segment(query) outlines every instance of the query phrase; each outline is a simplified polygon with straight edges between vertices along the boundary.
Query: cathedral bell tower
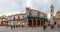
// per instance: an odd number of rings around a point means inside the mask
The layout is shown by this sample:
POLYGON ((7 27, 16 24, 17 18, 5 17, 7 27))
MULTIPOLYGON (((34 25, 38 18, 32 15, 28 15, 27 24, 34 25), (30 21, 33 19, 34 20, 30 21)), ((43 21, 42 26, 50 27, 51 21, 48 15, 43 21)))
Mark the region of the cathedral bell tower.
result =
POLYGON ((50 17, 51 15, 50 20, 50 24, 53 25, 54 23, 53 19, 54 15, 54 6, 52 4, 50 7, 50 17))

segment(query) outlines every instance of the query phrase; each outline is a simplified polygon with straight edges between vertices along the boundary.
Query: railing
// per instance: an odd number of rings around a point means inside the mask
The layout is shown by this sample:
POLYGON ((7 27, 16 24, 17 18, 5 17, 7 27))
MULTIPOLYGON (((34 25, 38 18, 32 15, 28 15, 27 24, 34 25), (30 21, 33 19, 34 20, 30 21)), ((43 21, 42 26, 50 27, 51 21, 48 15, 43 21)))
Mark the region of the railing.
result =
POLYGON ((38 13, 37 16, 33 16, 32 13, 30 13, 26 16, 29 18, 38 18, 39 20, 40 16, 38 13))
POLYGON ((44 16, 44 20, 47 20, 47 18, 48 17, 44 16))

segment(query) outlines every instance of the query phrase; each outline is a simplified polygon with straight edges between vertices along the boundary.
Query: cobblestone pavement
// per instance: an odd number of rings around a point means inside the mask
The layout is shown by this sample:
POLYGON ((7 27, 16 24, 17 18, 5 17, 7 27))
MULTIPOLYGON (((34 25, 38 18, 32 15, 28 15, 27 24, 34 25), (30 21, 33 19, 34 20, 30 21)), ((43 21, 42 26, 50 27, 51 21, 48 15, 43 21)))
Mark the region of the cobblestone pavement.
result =
POLYGON ((11 27, 6 28, 6 26, 0 26, 0 32, 55 32, 60 32, 60 27, 59 29, 56 25, 54 28, 55 29, 50 29, 50 27, 48 26, 45 31, 43 29, 43 27, 32 27, 34 28, 28 27, 21 27, 13 29, 9 28, 11 27))

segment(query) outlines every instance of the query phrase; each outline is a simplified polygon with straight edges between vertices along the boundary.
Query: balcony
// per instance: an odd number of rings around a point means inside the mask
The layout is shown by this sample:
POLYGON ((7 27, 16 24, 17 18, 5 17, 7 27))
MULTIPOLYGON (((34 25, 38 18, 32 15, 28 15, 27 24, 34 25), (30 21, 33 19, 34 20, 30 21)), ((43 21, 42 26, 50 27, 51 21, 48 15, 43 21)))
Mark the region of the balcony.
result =
POLYGON ((38 13, 36 17, 38 19, 40 19, 40 15, 38 13))
POLYGON ((30 13, 26 16, 29 18, 33 18, 32 13, 30 13))
POLYGON ((44 20, 47 21, 47 17, 45 16, 44 15, 44 20))
POLYGON ((35 18, 40 19, 40 15, 38 13, 37 16, 32 16, 32 13, 30 13, 26 16, 29 18, 35 18))

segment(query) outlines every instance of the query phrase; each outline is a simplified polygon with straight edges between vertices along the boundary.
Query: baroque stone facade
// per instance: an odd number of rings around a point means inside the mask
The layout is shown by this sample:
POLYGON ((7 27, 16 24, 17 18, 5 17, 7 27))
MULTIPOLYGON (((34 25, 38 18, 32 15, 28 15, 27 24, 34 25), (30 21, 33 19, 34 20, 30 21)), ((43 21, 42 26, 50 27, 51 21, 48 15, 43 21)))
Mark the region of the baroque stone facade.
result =
POLYGON ((31 26, 36 27, 41 26, 46 25, 44 24, 48 21, 47 16, 48 15, 40 11, 26 7, 26 13, 22 14, 17 14, 4 17, 6 16, 3 16, 3 18, 0 18, 0 25, 2 24, 3 25, 10 25, 8 26, 13 25, 22 26, 29 27, 33 27, 31 26), (1 19, 5 19, 6 20, 2 20, 1 22, 1 19))
POLYGON ((59 24, 60 26, 60 10, 58 11, 57 11, 55 16, 54 17, 54 24, 56 21, 57 26, 59 24))
POLYGON ((27 19, 28 21, 28 25, 31 26, 38 27, 36 26, 41 26, 45 24, 46 21, 47 23, 47 15, 44 13, 40 11, 32 9, 27 7, 26 10, 26 14, 28 19, 27 19))
POLYGON ((51 5, 50 10, 50 16, 51 14, 50 21, 51 23, 49 24, 53 25, 54 24, 53 19, 54 21, 53 17, 54 19, 54 7, 55 6, 51 5))

